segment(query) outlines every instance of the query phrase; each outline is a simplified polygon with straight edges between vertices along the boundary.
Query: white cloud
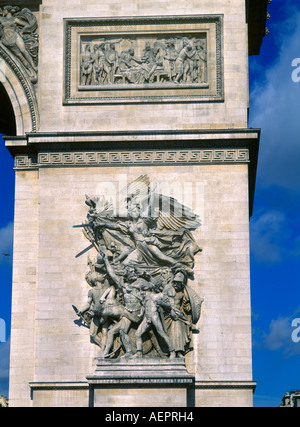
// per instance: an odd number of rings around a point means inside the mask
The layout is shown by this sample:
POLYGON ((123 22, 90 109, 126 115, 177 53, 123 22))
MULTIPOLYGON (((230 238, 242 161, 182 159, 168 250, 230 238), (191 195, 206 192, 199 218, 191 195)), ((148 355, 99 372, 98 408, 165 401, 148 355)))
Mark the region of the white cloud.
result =
MULTIPOLYGON (((299 166, 300 152, 300 129, 299 125, 300 117, 300 84, 292 81, 292 62, 294 58, 300 57, 300 12, 293 15, 287 22, 281 24, 281 31, 284 38, 280 43, 280 31, 278 35, 279 44, 277 61, 260 76, 260 69, 256 83, 251 93, 250 118, 250 126, 262 128, 258 168, 258 178, 257 185, 264 187, 275 185, 285 188, 298 189, 300 180, 300 170, 299 166), (294 29, 289 35, 283 34, 283 29, 294 29)), ((254 61, 254 71, 256 66, 254 61)))
POLYGON ((265 338, 265 343, 267 348, 271 350, 278 350, 284 346, 291 340, 292 329, 291 326, 290 319, 285 317, 280 317, 275 320, 273 319, 270 324, 269 331, 265 338))
POLYGON ((0 264, 3 263, 7 263, 11 264, 12 262, 13 250, 13 230, 14 226, 12 222, 0 229, 0 264), (2 254, 7 254, 10 256, 5 256, 2 254))
POLYGON ((288 259, 295 261, 300 258, 300 240, 298 220, 294 220, 288 213, 280 210, 274 210, 266 211, 264 208, 256 212, 251 219, 250 224, 250 231, 251 253, 252 259, 261 263, 269 263, 269 264, 282 262, 288 259))
POLYGON ((300 235, 299 235, 295 237, 294 242, 294 246, 292 251, 292 255, 296 257, 300 257, 300 235))
POLYGON ((10 340, 0 344, 0 394, 4 395, 8 398, 8 392, 9 372, 9 368, 10 346, 10 340))
POLYGON ((282 350, 286 357, 292 357, 290 356, 300 355, 300 342, 294 342, 292 338, 292 334, 295 329, 292 325, 293 320, 300 317, 300 307, 290 316, 280 316, 276 319, 272 320, 269 326, 269 332, 265 335, 264 340, 264 344, 266 348, 272 351, 282 350))
POLYGON ((250 236, 251 240, 251 253, 256 261, 267 263, 271 263, 280 262, 284 253, 286 253, 286 249, 283 244, 283 236, 287 237, 289 234, 289 230, 287 229, 285 215, 279 211, 272 211, 268 212, 257 213, 251 220, 250 226, 251 228, 250 236))

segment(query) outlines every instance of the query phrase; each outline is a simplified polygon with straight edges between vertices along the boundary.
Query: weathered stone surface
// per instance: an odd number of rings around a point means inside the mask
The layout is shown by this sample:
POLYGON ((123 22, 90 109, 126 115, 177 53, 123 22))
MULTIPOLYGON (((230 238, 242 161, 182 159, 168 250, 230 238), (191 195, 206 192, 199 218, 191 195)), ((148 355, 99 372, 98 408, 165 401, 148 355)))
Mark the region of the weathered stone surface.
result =
MULTIPOLYGON (((97 356, 96 346, 90 345, 88 329, 75 323, 72 303, 78 304, 86 298, 88 287, 84 280, 87 256, 74 257, 87 246, 85 237, 72 227, 87 215, 82 201, 92 188, 95 195, 101 189, 99 185, 104 182, 112 182, 118 189, 120 177, 134 178, 145 171, 145 167, 130 166, 117 171, 113 168, 40 168, 39 173, 32 171, 18 172, 17 183, 15 230, 15 257, 11 375, 11 392, 18 404, 30 404, 28 381, 83 381, 88 373, 93 374, 93 357, 97 356), (24 293, 27 288, 30 299, 26 302, 26 323, 23 313, 18 314, 19 310, 24 311, 24 293), (28 251, 29 246, 31 263, 35 270, 29 270, 28 251), (22 389, 20 399, 16 393, 22 389), (39 251, 34 251, 34 242, 39 251), (32 309, 27 305, 32 300, 32 309), (24 353, 26 344, 29 349, 24 353), (26 211, 31 212, 24 217, 26 211)), ((202 225, 194 236, 203 249, 195 267, 195 279, 191 285, 205 300, 199 325, 201 334, 194 335, 194 351, 187 355, 187 370, 198 380, 252 380, 249 269, 248 165, 163 166, 146 170, 158 183, 167 183, 187 200, 192 201, 191 207, 196 208, 197 194, 195 185, 191 185, 189 192, 184 192, 184 182, 195 183, 195 177, 203 185, 200 202, 202 225)))
MULTIPOLYGON (((194 231, 195 241, 203 250, 195 262, 194 279, 190 287, 205 300, 198 327, 200 334, 193 334, 193 350, 186 355, 187 373, 196 379, 192 399, 189 391, 189 401, 197 406, 251 406, 253 383, 252 383, 250 272, 249 272, 249 212, 252 207, 259 131, 248 129, 248 48, 245 2, 204 1, 150 2, 132 0, 117 3, 111 0, 43 0, 33 11, 38 23, 39 48, 38 81, 33 84, 23 66, 14 57, 8 48, 0 47, 0 55, 5 60, 6 80, 3 84, 12 100, 17 122, 17 138, 7 138, 7 146, 16 159, 16 195, 15 194, 14 273, 13 273, 11 364, 10 364, 10 406, 67 406, 80 401, 82 405, 90 404, 86 375, 94 375, 95 359, 99 355, 97 346, 90 344, 89 330, 74 315, 72 304, 78 305, 85 300, 89 289, 85 279, 87 256, 97 256, 95 249, 76 258, 87 247, 84 235, 71 227, 86 218, 85 194, 107 195, 107 187, 115 189, 117 194, 123 181, 129 182, 146 173, 165 190, 199 214, 202 226, 194 231), (162 89, 156 82, 144 82, 148 89, 137 87, 127 95, 139 102, 102 102, 101 89, 79 85, 80 41, 74 27, 70 38, 71 23, 116 20, 107 24, 103 31, 103 39, 113 35, 108 32, 133 17, 144 23, 144 28, 139 28, 139 38, 142 31, 152 30, 144 21, 150 16, 160 24, 149 37, 156 42, 158 29, 165 41, 169 17, 177 17, 181 24, 169 33, 179 35, 184 29, 182 18, 218 16, 221 39, 217 40, 222 50, 216 50, 217 37, 210 30, 211 38, 199 27, 192 29, 207 41, 207 72, 222 77, 223 90, 218 98, 179 98, 185 83, 180 80, 174 93, 173 88, 162 89), (68 87, 76 92, 77 99, 68 105, 65 95, 68 87), (150 90, 158 97, 155 103, 148 99, 141 90, 150 90), (67 52, 75 52, 72 59, 75 65, 68 68, 67 52), (86 96, 95 98, 86 103, 86 96)), ((168 406, 168 392, 154 387, 150 397, 146 389, 138 401, 139 389, 96 388, 94 404, 120 406, 121 401, 132 407, 135 402, 142 406, 151 400, 156 405, 168 406)), ((188 404, 186 390, 172 386, 173 404, 188 404)), ((207 82, 197 82, 192 90, 208 91, 216 87, 213 78, 208 88, 195 87, 207 82)), ((92 45, 98 42, 99 31, 93 35, 92 45)))

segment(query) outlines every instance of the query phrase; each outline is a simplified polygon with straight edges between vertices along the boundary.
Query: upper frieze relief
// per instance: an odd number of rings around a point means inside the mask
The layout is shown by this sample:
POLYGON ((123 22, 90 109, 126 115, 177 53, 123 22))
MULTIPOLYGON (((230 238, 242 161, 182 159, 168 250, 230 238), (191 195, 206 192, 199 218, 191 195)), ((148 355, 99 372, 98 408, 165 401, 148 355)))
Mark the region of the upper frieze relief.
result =
POLYGON ((94 37, 92 41, 86 41, 82 38, 80 62, 81 75, 79 83, 83 86, 98 86, 130 84, 135 85, 166 85, 170 86, 180 84, 190 85, 201 84, 207 88, 207 55, 206 48, 207 42, 205 34, 201 37, 188 36, 183 34, 175 37, 160 38, 147 36, 135 37, 129 37, 118 39, 111 37, 94 37))
POLYGON ((65 73, 64 104, 97 103, 150 102, 223 101, 223 15, 194 15, 192 16, 154 16, 148 17, 65 19, 65 73))

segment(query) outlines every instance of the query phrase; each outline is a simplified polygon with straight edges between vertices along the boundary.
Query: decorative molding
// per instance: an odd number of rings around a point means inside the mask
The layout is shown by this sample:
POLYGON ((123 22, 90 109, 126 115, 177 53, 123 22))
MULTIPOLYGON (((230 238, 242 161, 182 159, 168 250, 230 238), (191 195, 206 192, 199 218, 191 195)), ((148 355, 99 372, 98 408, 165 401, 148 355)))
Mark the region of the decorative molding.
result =
POLYGON ((89 389, 89 385, 88 382, 79 382, 81 381, 76 382, 70 381, 71 382, 64 381, 62 382, 29 382, 29 386, 32 391, 37 390, 68 390, 85 389, 89 389))
POLYGON ((195 377, 187 372, 184 358, 175 358, 173 359, 161 357, 148 357, 136 358, 127 357, 124 363, 124 358, 108 359, 98 358, 97 364, 94 374, 86 376, 87 381, 91 386, 106 385, 114 385, 119 387, 123 387, 127 385, 156 386, 161 387, 165 386, 188 387, 194 385, 195 377))
POLYGON ((79 19, 65 19, 65 71, 64 104, 78 104, 164 102, 207 102, 224 100, 223 67, 223 15, 193 15, 191 16, 160 16, 142 17, 79 19), (120 44, 119 56, 129 51, 130 47, 137 48, 137 58, 141 59, 143 50, 148 42, 151 46, 152 52, 155 44, 165 44, 172 39, 175 40, 176 49, 182 49, 184 43, 180 40, 187 39, 196 53, 196 44, 202 40, 205 44, 205 54, 207 48, 207 65, 204 72, 208 71, 203 81, 197 76, 198 82, 190 80, 186 82, 180 77, 175 84, 176 77, 167 77, 165 82, 156 82, 160 77, 158 67, 150 68, 144 63, 142 67, 147 69, 137 71, 137 76, 132 76, 128 79, 125 72, 117 73, 117 82, 107 75, 112 72, 111 67, 103 71, 103 75, 97 78, 95 68, 92 64, 86 67, 88 78, 83 81, 80 69, 80 59, 87 46, 92 52, 86 51, 86 57, 95 62, 95 57, 109 55, 109 44, 120 44), (124 49, 127 42, 127 51, 124 49))
MULTIPOLYGON (((254 391, 256 387, 257 383, 254 381, 203 381, 191 378, 183 378, 185 382, 190 384, 193 383, 196 390, 197 389, 249 389, 254 391)), ((89 381, 75 382, 30 382, 29 387, 33 390, 48 390, 52 389, 56 390, 63 389, 89 389, 89 382, 92 380, 93 383, 99 383, 98 380, 101 381, 101 378, 95 376, 91 376, 86 378, 89 381)), ((109 379, 102 379, 102 383, 103 384, 113 384, 109 379)), ((162 384, 161 378, 155 378, 153 383, 161 382, 162 384)), ((123 379, 124 381, 119 381, 118 384, 126 382, 130 379, 123 379)), ((185 383, 179 380, 178 383, 185 383)), ((162 380, 168 380, 166 377, 162 380)), ((136 385, 136 381, 133 381, 132 384, 135 383, 136 385)), ((140 380, 136 378, 132 380, 140 380)), ((112 379, 112 381, 116 381, 116 379, 112 379)))
POLYGON ((246 128, 238 129, 209 129, 145 130, 111 131, 72 132, 30 133, 19 137, 8 136, 4 137, 6 145, 9 151, 16 160, 16 170, 36 169, 40 167, 79 167, 94 166, 99 167, 104 166, 139 165, 163 165, 162 161, 153 163, 148 147, 153 147, 152 153, 161 152, 190 152, 189 156, 195 156, 195 152, 206 152, 198 162, 183 161, 184 155, 180 155, 181 161, 166 162, 170 165, 217 164, 249 164, 249 214, 251 218, 254 196, 258 153, 260 137, 260 129, 250 129, 246 128), (84 153, 93 153, 92 160, 89 165, 83 160, 80 164, 78 156, 77 163, 73 165, 71 160, 67 163, 45 164, 41 166, 38 162, 37 154, 64 153, 70 153, 70 151, 86 158, 84 153), (114 157, 118 153, 129 153, 137 159, 138 153, 144 153, 143 163, 117 162, 112 163, 95 161, 94 153, 113 153, 114 157), (220 153, 223 149, 231 152, 235 150, 238 154, 234 155, 224 154, 224 159, 220 153), (211 150, 218 151, 210 158, 207 152, 211 150), (98 152, 99 146, 104 151, 98 152))
POLYGON ((0 43, 0 55, 10 68, 15 75, 19 81, 24 91, 28 105, 30 113, 32 128, 32 132, 37 132, 38 128, 38 111, 36 98, 34 90, 32 84, 27 76, 27 74, 23 66, 15 60, 15 58, 10 53, 7 48, 0 43))
POLYGON ((126 165, 130 164, 137 165, 161 165, 186 164, 227 163, 250 163, 249 149, 202 149, 200 150, 162 150, 128 151, 124 151, 72 152, 43 152, 36 154, 15 155, 15 167, 17 170, 22 169, 28 169, 44 167, 67 166, 97 166, 126 165))
POLYGON ((181 386, 192 385, 194 382, 193 378, 134 378, 112 378, 110 379, 106 378, 102 378, 94 376, 86 377, 90 384, 97 385, 134 385, 174 385, 181 386))
POLYGON ((203 381, 195 379, 195 389, 252 389, 254 393, 254 391, 257 383, 254 381, 203 381))

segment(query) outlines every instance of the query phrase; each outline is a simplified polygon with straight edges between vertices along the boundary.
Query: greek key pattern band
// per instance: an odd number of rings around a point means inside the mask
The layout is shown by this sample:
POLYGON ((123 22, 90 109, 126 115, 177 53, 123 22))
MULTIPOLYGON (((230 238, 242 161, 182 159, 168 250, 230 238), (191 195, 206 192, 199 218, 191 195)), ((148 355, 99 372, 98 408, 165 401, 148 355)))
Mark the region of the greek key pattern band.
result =
POLYGON ((170 164, 232 163, 249 163, 249 149, 203 149, 201 150, 170 150, 148 151, 129 151, 107 152, 70 152, 40 153, 36 155, 17 155, 15 158, 15 169, 29 169, 43 167, 68 166, 99 166, 139 164, 149 165, 170 164))

